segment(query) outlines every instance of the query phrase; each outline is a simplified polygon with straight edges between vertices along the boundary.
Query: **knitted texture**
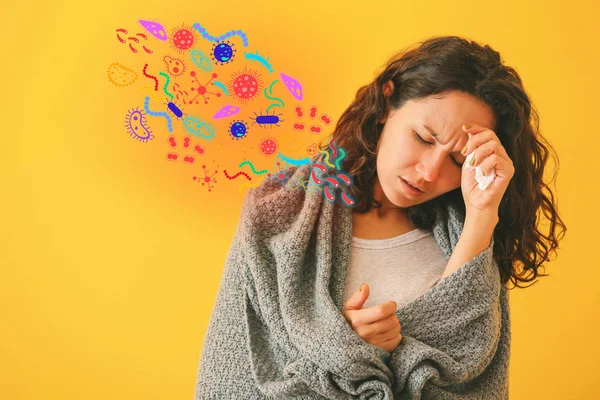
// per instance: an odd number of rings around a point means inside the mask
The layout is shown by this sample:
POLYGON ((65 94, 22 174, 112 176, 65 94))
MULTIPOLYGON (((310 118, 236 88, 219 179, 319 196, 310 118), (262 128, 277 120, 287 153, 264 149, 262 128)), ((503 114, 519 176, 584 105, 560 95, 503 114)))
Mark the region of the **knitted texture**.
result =
MULTIPOLYGON (((243 203, 240 219, 229 251, 201 353, 195 391, 195 399, 508 399, 508 377, 510 346, 510 318, 507 291, 501 283, 497 264, 492 257, 493 239, 489 247, 420 297, 395 312, 402 326, 402 341, 392 353, 367 343, 357 335, 343 316, 343 292, 351 247, 352 227, 352 209, 341 204, 327 201, 319 192, 319 187, 310 177, 312 167, 308 164, 292 169, 291 177, 285 185, 273 179, 265 179, 259 187, 250 190, 243 203), (306 188, 289 190, 294 181, 308 182, 306 188)), ((450 205, 438 211, 432 234, 448 260, 462 232, 465 217, 450 205)), ((310 162, 322 162, 322 155, 316 155, 310 162)))

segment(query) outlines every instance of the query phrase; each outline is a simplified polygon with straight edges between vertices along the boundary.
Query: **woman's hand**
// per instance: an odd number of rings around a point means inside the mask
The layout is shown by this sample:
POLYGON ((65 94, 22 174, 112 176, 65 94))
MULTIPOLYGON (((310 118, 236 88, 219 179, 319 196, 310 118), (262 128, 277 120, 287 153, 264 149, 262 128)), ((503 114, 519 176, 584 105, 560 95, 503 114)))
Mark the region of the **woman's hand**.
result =
POLYGON ((463 166, 461 186, 467 214, 484 214, 497 216, 501 200, 514 174, 514 166, 505 149, 494 131, 480 125, 470 124, 470 128, 466 129, 464 124, 462 129, 469 134, 469 139, 461 154, 468 155, 474 151, 474 162, 473 167, 481 166, 486 177, 490 172, 495 167, 495 178, 484 191, 478 188, 478 183, 475 178, 476 173, 475 168, 467 170, 467 162, 463 166))
POLYGON ((344 316, 353 329, 365 342, 379 347, 391 353, 398 346, 402 339, 400 332, 401 328, 399 320, 395 314, 397 304, 391 300, 385 303, 377 305, 364 309, 362 307, 369 295, 370 291, 368 284, 362 284, 360 289, 353 294, 344 305, 344 316))

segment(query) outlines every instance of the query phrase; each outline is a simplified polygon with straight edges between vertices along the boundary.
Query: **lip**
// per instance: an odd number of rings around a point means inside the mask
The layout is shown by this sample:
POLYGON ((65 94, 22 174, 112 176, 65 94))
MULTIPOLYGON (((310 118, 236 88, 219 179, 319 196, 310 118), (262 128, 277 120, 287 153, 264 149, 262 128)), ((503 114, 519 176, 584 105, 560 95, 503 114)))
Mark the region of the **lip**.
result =
POLYGON ((402 185, 405 192, 414 197, 417 197, 423 194, 424 194, 424 192, 413 187, 406 181, 402 178, 398 177, 400 180, 402 185))

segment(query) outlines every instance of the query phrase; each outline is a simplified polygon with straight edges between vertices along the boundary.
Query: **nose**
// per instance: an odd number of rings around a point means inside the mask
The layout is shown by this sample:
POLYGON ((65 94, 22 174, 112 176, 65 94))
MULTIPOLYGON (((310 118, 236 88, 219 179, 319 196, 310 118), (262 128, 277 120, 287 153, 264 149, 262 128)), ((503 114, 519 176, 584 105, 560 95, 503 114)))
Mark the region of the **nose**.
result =
POLYGON ((418 163, 416 167, 417 171, 425 180, 430 182, 434 181, 438 178, 442 165, 444 161, 444 156, 440 153, 431 152, 425 155, 425 158, 418 163))

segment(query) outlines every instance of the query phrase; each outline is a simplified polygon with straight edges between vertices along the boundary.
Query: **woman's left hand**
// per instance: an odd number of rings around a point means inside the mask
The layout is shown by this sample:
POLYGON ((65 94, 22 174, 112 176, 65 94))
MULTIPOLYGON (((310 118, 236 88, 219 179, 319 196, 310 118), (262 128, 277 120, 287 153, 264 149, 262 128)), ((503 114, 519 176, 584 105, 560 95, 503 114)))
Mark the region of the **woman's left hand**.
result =
POLYGON ((474 151, 474 162, 473 167, 481 166, 486 177, 494 167, 496 176, 485 190, 480 189, 475 178, 476 174, 475 168, 467 169, 467 162, 463 166, 461 181, 461 187, 467 214, 474 213, 480 213, 498 215, 499 206, 503 196, 514 173, 513 163, 495 132, 481 125, 471 124, 471 128, 465 130, 465 125, 461 128, 470 135, 463 155, 468 155, 474 151))

